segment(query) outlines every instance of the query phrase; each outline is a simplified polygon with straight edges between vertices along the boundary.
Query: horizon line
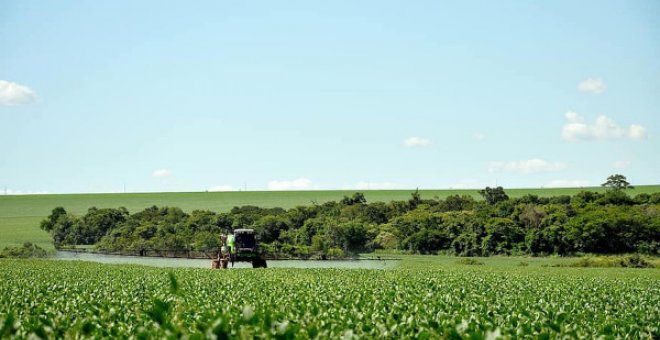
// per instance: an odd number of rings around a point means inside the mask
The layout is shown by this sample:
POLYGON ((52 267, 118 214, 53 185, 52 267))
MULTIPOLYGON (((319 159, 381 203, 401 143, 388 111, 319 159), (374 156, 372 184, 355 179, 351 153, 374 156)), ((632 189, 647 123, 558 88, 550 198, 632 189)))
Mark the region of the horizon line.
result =
MULTIPOLYGON (((159 191, 111 192, 76 192, 54 193, 46 192, 24 193, 0 193, 0 197, 37 196, 77 195, 110 195, 153 194, 189 194, 208 193, 212 194, 223 193, 273 193, 318 192, 372 192, 395 191, 409 191, 414 192, 415 190, 424 191, 465 191, 480 190, 486 187, 477 187, 473 188, 401 188, 379 189, 314 189, 292 190, 239 190, 217 191, 202 190, 200 191, 159 191)), ((581 187, 512 187, 510 188, 502 187, 506 190, 543 190, 604 189, 602 186, 585 186, 581 187)), ((644 187, 660 186, 660 183, 656 184, 648 184, 634 185, 633 188, 644 187)))

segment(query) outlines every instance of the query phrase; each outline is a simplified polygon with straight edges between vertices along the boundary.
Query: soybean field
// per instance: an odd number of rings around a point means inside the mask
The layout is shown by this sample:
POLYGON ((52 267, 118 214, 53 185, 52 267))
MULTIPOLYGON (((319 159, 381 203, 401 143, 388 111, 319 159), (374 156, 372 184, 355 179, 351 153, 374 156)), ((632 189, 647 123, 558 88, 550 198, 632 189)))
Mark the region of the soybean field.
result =
POLYGON ((83 338, 87 337, 202 338, 417 338, 590 338, 660 338, 660 272, 656 269, 613 269, 493 266, 489 263, 479 266, 434 261, 435 257, 406 257, 397 268, 389 270, 349 269, 245 269, 218 271, 203 269, 168 269, 139 266, 44 260, 0 260, 0 337, 83 338))

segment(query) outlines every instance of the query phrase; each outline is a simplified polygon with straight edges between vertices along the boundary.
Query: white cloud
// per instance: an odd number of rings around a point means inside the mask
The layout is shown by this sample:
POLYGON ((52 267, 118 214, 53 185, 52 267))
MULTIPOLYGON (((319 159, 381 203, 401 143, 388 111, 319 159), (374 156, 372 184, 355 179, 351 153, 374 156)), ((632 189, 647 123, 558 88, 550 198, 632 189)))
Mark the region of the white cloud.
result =
POLYGON ((600 79, 592 78, 588 78, 578 84, 578 90, 581 92, 595 94, 601 94, 606 90, 606 86, 604 82, 600 79))
POLYGON ((50 194, 50 192, 46 191, 26 191, 7 189, 3 189, 0 193, 0 195, 37 195, 50 194))
POLYGON ((402 187, 396 184, 397 183, 389 182, 367 182, 363 181, 356 184, 355 186, 346 188, 344 189, 369 190, 380 190, 395 189, 400 188, 402 187))
POLYGON ((509 172, 525 174, 547 172, 554 172, 561 171, 567 168, 567 164, 560 162, 551 162, 541 159, 528 159, 530 160, 512 161, 505 162, 501 161, 493 161, 488 163, 488 171, 492 173, 501 172, 509 172))
POLYGON ((546 183, 545 187, 550 188, 556 188, 577 187, 586 187, 590 185, 590 182, 586 180, 554 180, 547 183, 546 183))
POLYGON ((172 175, 172 171, 168 169, 158 169, 154 171, 153 170, 152 176, 158 178, 162 178, 169 177, 172 175))
POLYGON ((619 160, 612 163, 612 167, 618 169, 624 169, 628 168, 631 163, 629 160, 619 160))
POLYGON ((309 190, 314 189, 312 181, 306 178, 301 177, 290 181, 284 180, 273 180, 268 183, 268 190, 278 191, 301 190, 309 190))
POLYGON ((432 143, 429 139, 417 137, 409 137, 403 141, 403 145, 407 147, 425 147, 430 145, 432 143))
POLYGON ((37 97, 34 91, 27 87, 19 84, 3 80, 0 80, 0 105, 4 105, 11 106, 17 105, 28 104, 36 101, 37 97))
POLYGON ((230 185, 217 185, 219 186, 214 186, 208 189, 209 192, 223 192, 238 191, 238 188, 234 187, 230 185))
POLYGON ((485 140, 487 136, 485 134, 478 132, 473 134, 472 138, 477 141, 481 141, 485 140))
POLYGON ((469 189, 482 188, 485 186, 481 185, 480 185, 479 181, 472 179, 467 179, 454 183, 450 184, 449 187, 451 189, 469 189))
POLYGON ((636 124, 632 124, 628 129, 628 137, 632 139, 642 139, 646 137, 647 133, 647 132, 646 128, 640 125, 636 124))
POLYGON ((573 142, 582 140, 586 141, 593 140, 620 139, 622 138, 637 139, 644 139, 647 135, 647 131, 645 127, 637 124, 633 124, 626 128, 619 126, 611 119, 603 115, 599 116, 593 124, 587 123, 584 118, 575 112, 569 111, 565 115, 567 121, 562 130, 562 139, 573 142))

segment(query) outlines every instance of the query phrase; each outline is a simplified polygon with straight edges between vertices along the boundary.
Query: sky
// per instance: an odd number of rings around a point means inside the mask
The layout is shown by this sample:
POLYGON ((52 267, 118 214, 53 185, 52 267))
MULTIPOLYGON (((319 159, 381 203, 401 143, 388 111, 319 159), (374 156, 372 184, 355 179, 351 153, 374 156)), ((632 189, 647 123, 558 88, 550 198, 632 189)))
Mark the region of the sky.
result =
POLYGON ((598 186, 610 174, 623 173, 633 185, 660 183, 660 1, 286 1, 209 1, 164 3, 160 1, 0 1, 0 186, 7 194, 178 191, 480 188, 497 185, 507 188, 598 186))

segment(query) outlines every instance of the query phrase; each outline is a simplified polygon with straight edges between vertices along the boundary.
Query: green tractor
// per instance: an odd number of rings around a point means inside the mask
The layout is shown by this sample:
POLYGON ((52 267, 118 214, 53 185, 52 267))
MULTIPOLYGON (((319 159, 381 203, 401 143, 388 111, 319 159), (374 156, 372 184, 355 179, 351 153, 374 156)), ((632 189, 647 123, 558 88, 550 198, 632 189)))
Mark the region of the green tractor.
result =
POLYGON ((219 268, 224 269, 228 268, 229 261, 234 267, 234 262, 251 262, 254 268, 267 268, 267 263, 259 251, 255 233, 253 229, 236 229, 231 233, 221 236, 222 244, 220 251, 218 252, 217 259, 213 260, 212 268, 219 268))

